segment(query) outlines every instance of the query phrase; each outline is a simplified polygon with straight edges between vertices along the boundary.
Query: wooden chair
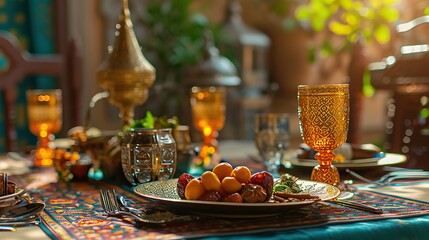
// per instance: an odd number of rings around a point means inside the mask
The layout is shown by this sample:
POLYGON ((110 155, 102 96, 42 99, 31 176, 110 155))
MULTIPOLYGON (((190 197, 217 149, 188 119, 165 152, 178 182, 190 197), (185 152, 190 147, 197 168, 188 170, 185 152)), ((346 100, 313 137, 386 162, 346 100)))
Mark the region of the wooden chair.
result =
POLYGON ((63 92, 63 130, 59 135, 65 136, 66 131, 74 126, 78 125, 79 117, 79 97, 82 79, 81 81, 82 72, 81 59, 74 41, 67 45, 66 34, 67 25, 66 22, 66 10, 65 1, 57 0, 54 3, 56 26, 56 35, 55 40, 57 44, 57 54, 41 55, 31 54, 21 48, 15 36, 8 32, 0 31, 0 48, 8 59, 10 64, 5 71, 0 72, 0 90, 4 91, 4 100, 5 108, 4 117, 6 124, 7 133, 6 140, 6 151, 16 150, 16 136, 14 128, 15 116, 14 116, 17 88, 18 84, 28 75, 37 75, 39 74, 56 76, 58 80, 58 86, 63 92))
MULTIPOLYGON (((429 155, 429 116, 426 115, 429 110, 429 46, 427 43, 405 47, 401 49, 415 49, 416 52, 403 53, 396 57, 396 61, 392 64, 388 64, 383 62, 371 66, 382 66, 370 69, 373 86, 378 90, 385 90, 390 91, 392 95, 387 104, 387 112, 389 120, 386 124, 386 138, 385 147, 386 151, 391 152, 403 153, 408 156, 409 160, 407 164, 408 167, 416 167, 429 168, 429 162, 427 158, 429 155)), ((423 24, 429 25, 429 16, 425 16, 397 26, 398 33, 405 34, 412 30, 416 31, 417 27, 423 24)))

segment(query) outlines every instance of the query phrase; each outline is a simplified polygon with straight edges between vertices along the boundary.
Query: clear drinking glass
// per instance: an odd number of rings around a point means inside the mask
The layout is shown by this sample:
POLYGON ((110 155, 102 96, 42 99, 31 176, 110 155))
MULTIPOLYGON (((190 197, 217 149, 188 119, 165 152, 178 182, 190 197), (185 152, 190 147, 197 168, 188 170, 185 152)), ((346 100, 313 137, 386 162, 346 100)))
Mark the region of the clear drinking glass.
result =
POLYGON ((121 147, 121 161, 124 174, 126 178, 131 184, 136 185, 151 181, 172 179, 175 173, 177 165, 177 157, 176 144, 171 132, 172 128, 157 128, 153 129, 137 128, 133 128, 126 132, 121 147))
POLYGON ((281 163, 284 153, 289 147, 290 141, 289 120, 289 116, 284 113, 267 113, 256 115, 255 122, 255 143, 260 154, 268 171, 272 173, 276 174, 281 163))
POLYGON ((29 128, 32 133, 38 136, 38 142, 36 148, 34 163, 34 166, 53 166, 54 150, 48 145, 54 138, 54 134, 60 132, 62 125, 62 91, 59 89, 49 89, 47 90, 26 90, 27 100, 27 109, 29 128))
POLYGON ((191 90, 191 96, 190 100, 192 109, 193 123, 196 129, 202 133, 203 137, 203 141, 198 158, 201 160, 201 165, 205 168, 209 169, 216 164, 212 160, 218 155, 218 144, 217 139, 219 130, 223 128, 225 120, 225 108, 226 88, 224 87, 207 86, 199 87, 194 86, 191 90))
POLYGON ((340 182, 340 178, 338 170, 332 163, 335 156, 333 151, 345 142, 347 137, 349 118, 349 84, 328 84, 326 85, 298 85, 298 110, 300 131, 303 141, 311 148, 317 152, 315 156, 319 164, 313 168, 311 179, 315 181, 336 185, 340 182))

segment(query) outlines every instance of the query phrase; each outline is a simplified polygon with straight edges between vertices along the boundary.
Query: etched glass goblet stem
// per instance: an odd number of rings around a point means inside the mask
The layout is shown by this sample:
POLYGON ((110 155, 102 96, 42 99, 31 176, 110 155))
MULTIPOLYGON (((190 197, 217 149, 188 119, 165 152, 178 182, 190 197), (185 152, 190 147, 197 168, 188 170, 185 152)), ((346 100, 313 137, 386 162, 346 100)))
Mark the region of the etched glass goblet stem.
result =
POLYGON ((340 178, 338 170, 332 163, 335 156, 333 150, 337 148, 345 142, 347 138, 349 115, 349 84, 328 84, 326 85, 298 85, 298 111, 300 132, 303 140, 310 148, 314 149, 317 153, 315 157, 318 161, 318 165, 314 167, 310 178, 315 181, 336 185, 340 182, 340 178))

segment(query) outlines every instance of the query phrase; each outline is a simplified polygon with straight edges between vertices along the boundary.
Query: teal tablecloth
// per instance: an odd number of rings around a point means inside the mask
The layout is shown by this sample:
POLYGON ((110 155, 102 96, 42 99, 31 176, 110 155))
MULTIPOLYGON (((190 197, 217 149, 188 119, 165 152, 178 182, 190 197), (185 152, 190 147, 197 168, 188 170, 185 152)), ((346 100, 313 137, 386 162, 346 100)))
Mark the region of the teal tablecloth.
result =
POLYGON ((371 239, 382 240, 425 240, 429 239, 429 216, 396 219, 391 219, 352 223, 331 225, 307 228, 285 231, 273 231, 267 230, 267 232, 241 235, 233 235, 218 237, 213 237, 203 238, 208 240, 223 239, 282 239, 305 240, 367 240, 371 239))

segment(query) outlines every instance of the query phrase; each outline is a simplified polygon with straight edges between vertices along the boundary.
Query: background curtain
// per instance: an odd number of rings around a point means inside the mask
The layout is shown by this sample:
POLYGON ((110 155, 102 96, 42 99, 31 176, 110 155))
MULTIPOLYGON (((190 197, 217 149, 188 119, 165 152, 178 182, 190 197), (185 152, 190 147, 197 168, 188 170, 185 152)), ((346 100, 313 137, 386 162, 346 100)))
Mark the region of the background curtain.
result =
MULTIPOLYGON (((55 49, 54 41, 53 0, 0 0, 0 30, 7 31, 11 33, 17 37, 21 45, 21 47, 31 53, 38 54, 43 54, 54 53, 55 49)), ((28 89, 43 89, 56 88, 55 78, 48 76, 29 76, 21 82, 18 88, 18 95, 16 104, 15 115, 16 120, 15 123, 16 129, 18 150, 22 150, 31 145, 36 145, 37 137, 30 133, 27 125, 26 104, 26 98, 25 91, 28 89)), ((0 152, 5 152, 6 125, 4 120, 4 103, 0 102, 0 152)), ((8 66, 8 60, 4 55, 0 53, 0 71, 8 66)), ((4 93, 0 92, 0 99, 2 99, 4 93)))

